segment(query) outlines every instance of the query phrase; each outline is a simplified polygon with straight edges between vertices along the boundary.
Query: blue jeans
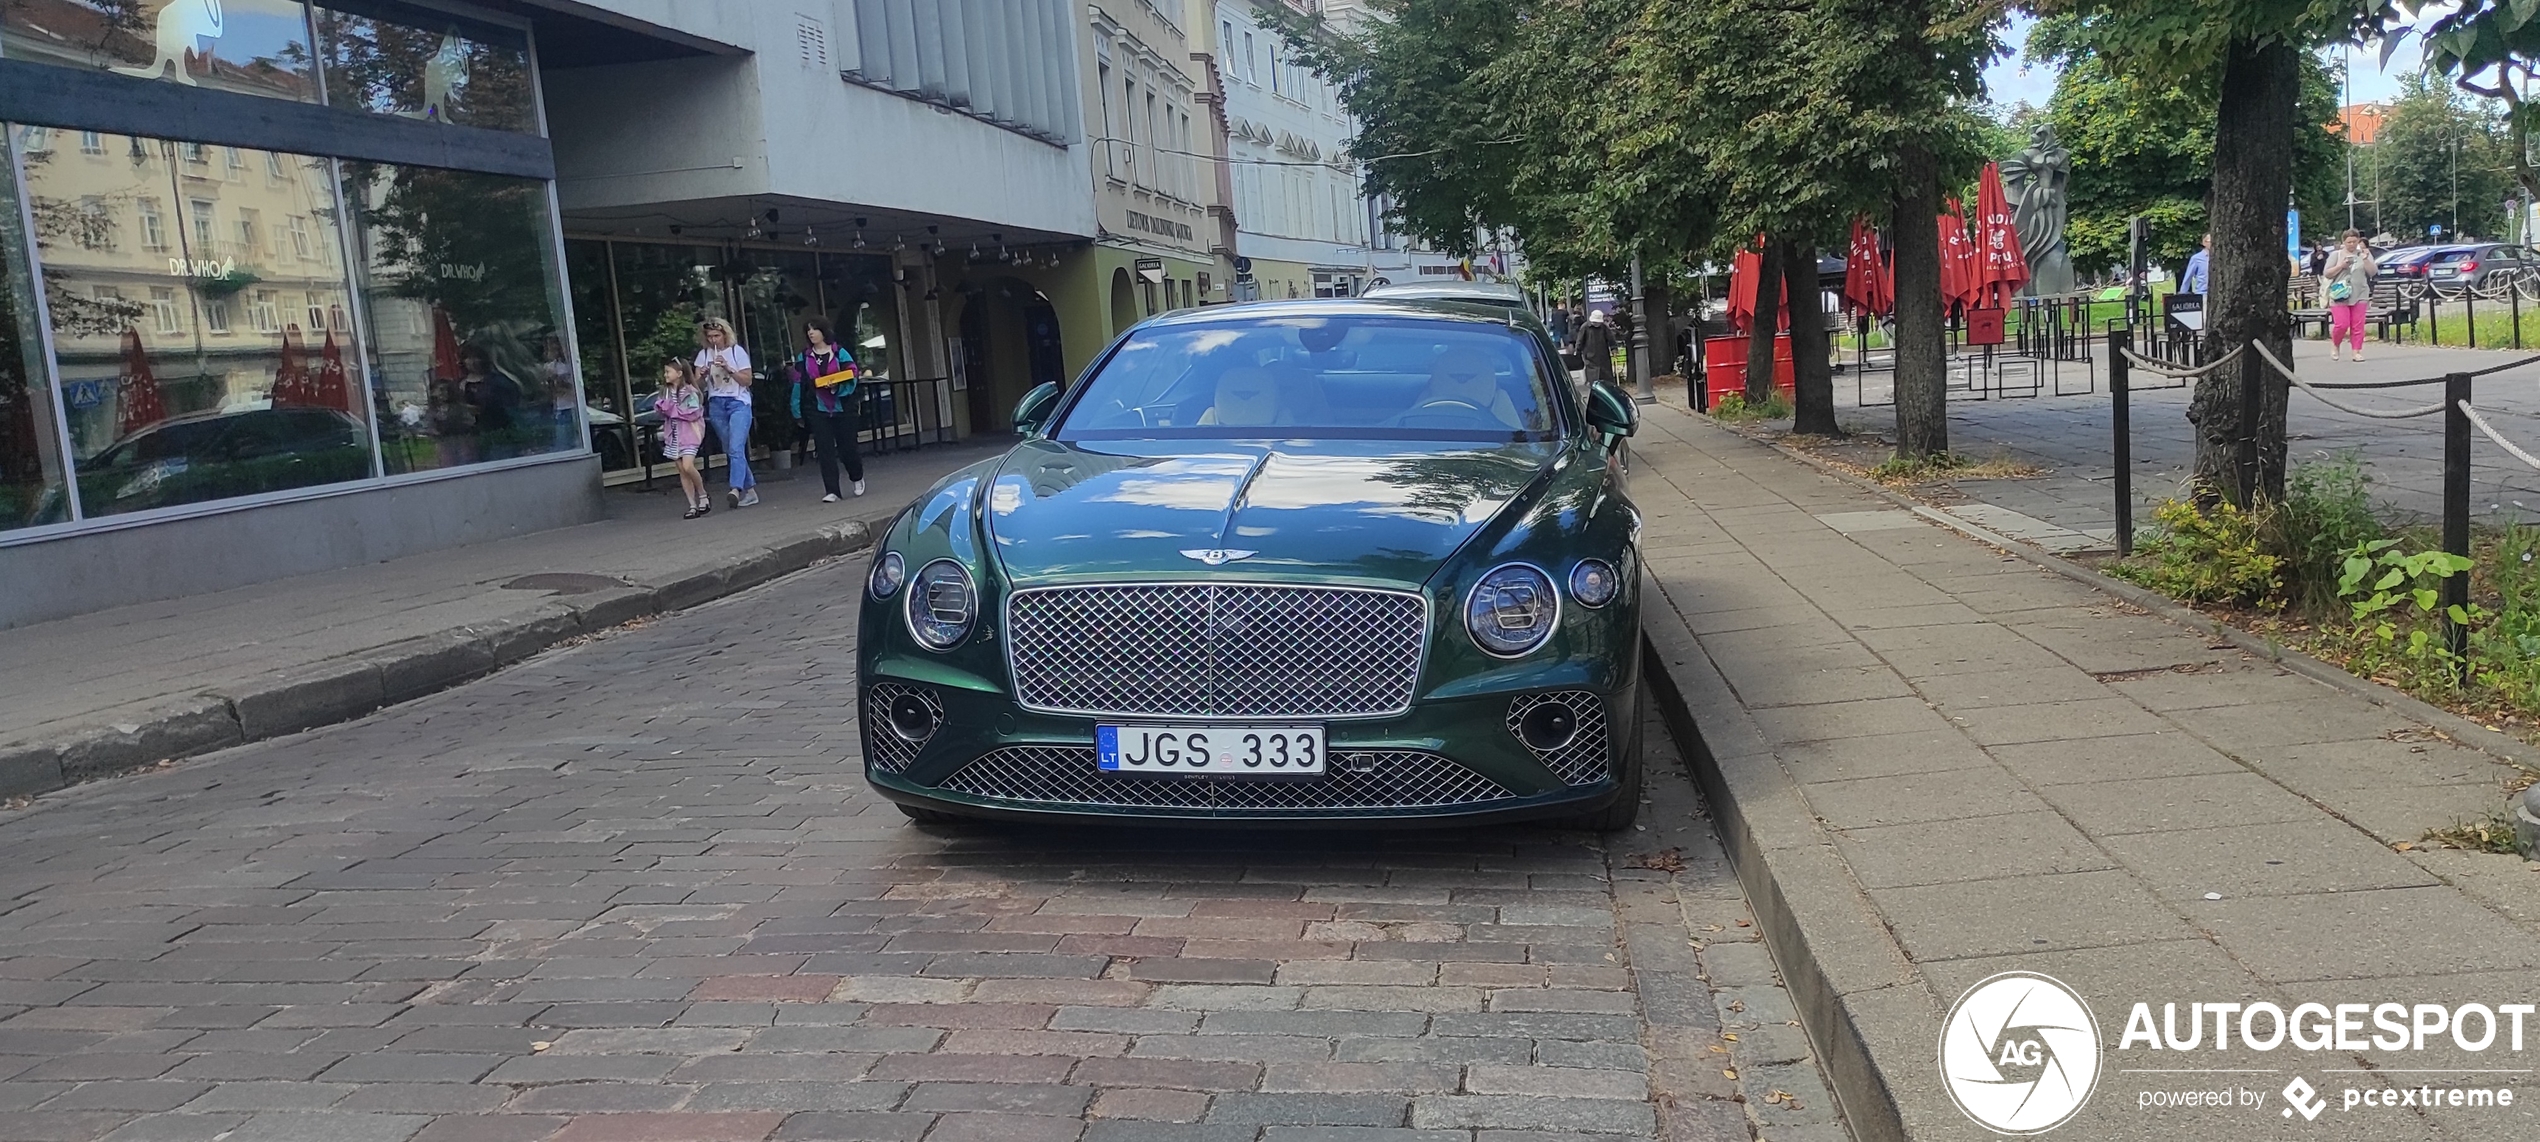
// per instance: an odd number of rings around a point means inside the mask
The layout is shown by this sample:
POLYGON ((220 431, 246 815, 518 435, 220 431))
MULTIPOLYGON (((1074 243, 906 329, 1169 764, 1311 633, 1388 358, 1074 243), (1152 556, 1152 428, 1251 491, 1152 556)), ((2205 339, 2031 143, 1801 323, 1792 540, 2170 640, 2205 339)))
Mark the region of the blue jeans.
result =
POLYGON ((730 487, 736 490, 754 487, 756 482, 748 466, 747 452, 753 414, 749 399, 742 397, 716 396, 709 399, 706 413, 708 422, 727 455, 730 487))

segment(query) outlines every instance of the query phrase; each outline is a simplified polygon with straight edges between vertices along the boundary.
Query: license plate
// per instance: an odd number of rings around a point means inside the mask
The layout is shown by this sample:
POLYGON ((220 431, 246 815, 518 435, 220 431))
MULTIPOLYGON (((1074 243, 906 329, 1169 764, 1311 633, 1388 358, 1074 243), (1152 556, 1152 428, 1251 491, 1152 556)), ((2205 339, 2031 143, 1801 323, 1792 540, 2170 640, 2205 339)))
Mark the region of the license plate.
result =
POLYGON ((1315 776, 1326 773, 1323 728, 1311 725, 1248 726, 1242 725, 1097 725, 1098 768, 1106 772, 1191 774, 1242 777, 1315 776))

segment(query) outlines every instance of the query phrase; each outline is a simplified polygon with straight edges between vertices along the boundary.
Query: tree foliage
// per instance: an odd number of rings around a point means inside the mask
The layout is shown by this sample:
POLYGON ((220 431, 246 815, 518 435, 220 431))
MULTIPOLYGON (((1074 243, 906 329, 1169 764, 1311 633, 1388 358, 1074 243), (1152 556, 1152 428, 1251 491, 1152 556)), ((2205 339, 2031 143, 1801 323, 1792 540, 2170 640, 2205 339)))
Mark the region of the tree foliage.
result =
MULTIPOLYGON (((2042 114, 2072 153, 2074 165, 2068 238, 2076 268, 2088 273, 2123 265, 2130 255, 2127 219, 2140 213, 2151 223, 2151 259, 2175 270, 2194 252, 2207 226, 2207 199, 2211 190, 2217 76, 2162 82, 2120 74, 2089 45, 2095 37, 2084 19, 2064 15, 2043 20, 2029 34, 2028 57, 2062 67, 2056 90, 2042 114)), ((2323 60, 2306 54, 2294 144, 2294 198, 2310 238, 2343 229, 2346 143, 2337 128, 2337 82, 2323 60)))
POLYGON ((2402 240, 2426 238, 2438 225, 2444 235, 2500 236, 2505 224, 2504 200, 2513 188, 2512 154, 2502 117, 2471 103, 2440 78, 2420 73, 2403 77, 2400 96, 2393 101, 2358 180, 2378 202, 2375 214, 2381 229, 2402 240))
MULTIPOLYGON (((2452 10, 2429 27, 2425 42, 2426 69, 2454 80, 2462 90, 2496 100, 2501 106, 2504 164, 2525 194, 2540 198, 2540 172, 2532 162, 2532 129, 2540 114, 2533 101, 2540 93, 2534 86, 2540 57, 2540 5, 2530 0, 2456 0, 2452 10)), ((2385 50, 2385 58, 2406 36, 2394 34, 2385 50)), ((2412 11, 2434 6, 2421 0, 2407 0, 2412 11)))

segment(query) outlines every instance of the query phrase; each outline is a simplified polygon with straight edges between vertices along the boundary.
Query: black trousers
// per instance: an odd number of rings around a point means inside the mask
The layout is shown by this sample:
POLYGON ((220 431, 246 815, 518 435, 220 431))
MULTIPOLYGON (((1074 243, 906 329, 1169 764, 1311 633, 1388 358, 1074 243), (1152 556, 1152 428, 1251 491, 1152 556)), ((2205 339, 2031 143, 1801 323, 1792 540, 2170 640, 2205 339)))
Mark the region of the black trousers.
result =
POLYGON ((864 469, 857 447, 856 418, 851 403, 847 411, 829 413, 813 410, 804 414, 817 448, 825 491, 832 495, 841 494, 839 475, 842 460, 849 480, 861 482, 864 478, 864 469))

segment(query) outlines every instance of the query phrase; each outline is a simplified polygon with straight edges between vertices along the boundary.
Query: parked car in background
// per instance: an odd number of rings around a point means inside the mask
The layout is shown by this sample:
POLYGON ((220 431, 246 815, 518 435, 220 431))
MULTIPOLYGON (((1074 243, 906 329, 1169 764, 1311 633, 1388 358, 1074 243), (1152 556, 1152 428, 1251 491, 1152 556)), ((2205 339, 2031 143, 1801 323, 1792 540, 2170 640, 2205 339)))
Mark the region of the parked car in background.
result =
POLYGON ((1453 282, 1420 282, 1382 285, 1368 288, 1360 296, 1368 299, 1397 301, 1414 300, 1434 300, 1496 305, 1512 308, 1526 308, 1529 300, 1519 287, 1506 283, 1486 281, 1453 282))
POLYGON ((2406 282, 2423 282, 2427 279, 2428 265, 2457 247, 2446 245, 2422 245, 2397 248, 2379 258, 2379 273, 2382 278, 2406 282))
POLYGON ((2432 285, 2464 285, 2483 289, 2517 277, 2537 264, 2531 252, 2522 247, 2501 243, 2483 243, 2450 247, 2425 263, 2425 278, 2432 285))
POLYGON ((868 570, 857 650, 861 739, 869 784, 920 822, 959 816, 1259 825, 1286 821, 1382 827, 1552 817, 1603 830, 1629 826, 1643 785, 1638 515, 1624 488, 1635 406, 1613 385, 1575 380, 1558 366, 1549 334, 1524 311, 1484 304, 1367 299, 1269 302, 1183 311, 1134 326, 1068 390, 1046 383, 1025 394, 1012 419, 1024 439, 1007 454, 949 474, 887 525, 868 570))

